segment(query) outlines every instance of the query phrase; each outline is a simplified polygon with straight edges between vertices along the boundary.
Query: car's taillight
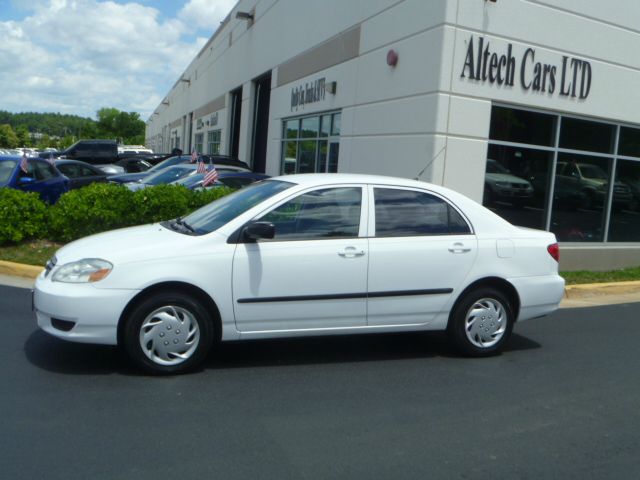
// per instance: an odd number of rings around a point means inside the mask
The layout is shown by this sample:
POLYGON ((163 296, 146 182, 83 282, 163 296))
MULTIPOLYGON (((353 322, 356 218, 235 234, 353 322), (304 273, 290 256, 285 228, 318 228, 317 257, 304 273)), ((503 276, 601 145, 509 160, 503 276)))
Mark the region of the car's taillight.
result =
POLYGON ((558 243, 556 243, 548 245, 547 250, 549 254, 553 257, 556 262, 559 262, 560 256, 559 246, 558 243))

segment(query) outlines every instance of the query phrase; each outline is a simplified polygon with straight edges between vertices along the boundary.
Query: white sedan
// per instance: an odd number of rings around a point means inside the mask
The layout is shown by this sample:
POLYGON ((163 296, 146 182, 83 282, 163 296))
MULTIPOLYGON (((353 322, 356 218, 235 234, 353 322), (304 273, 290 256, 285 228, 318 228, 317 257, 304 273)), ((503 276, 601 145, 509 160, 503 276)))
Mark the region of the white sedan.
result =
POLYGON ((184 372, 200 365, 215 342, 262 338, 407 331, 446 330, 454 346, 464 355, 483 356, 499 353, 508 340, 515 322, 543 316, 557 309, 563 293, 564 281, 558 274, 558 246, 552 233, 516 227, 465 196, 437 185, 397 178, 340 174, 309 174, 279 177, 251 185, 206 206, 185 217, 160 223, 108 232, 81 239, 58 250, 35 283, 34 302, 38 325, 51 335, 71 341, 123 346, 133 361, 147 372, 164 374, 184 372))

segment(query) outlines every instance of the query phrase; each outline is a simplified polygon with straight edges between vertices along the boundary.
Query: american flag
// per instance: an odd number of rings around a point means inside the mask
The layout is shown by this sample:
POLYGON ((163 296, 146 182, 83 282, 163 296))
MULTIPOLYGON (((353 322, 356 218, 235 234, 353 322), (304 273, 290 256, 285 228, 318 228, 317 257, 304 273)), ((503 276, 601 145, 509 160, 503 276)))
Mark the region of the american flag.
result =
POLYGON ((204 173, 208 170, 207 169, 203 160, 201 158, 198 162, 197 167, 197 173, 200 174, 204 173))
POLYGON ((25 173, 28 173, 28 159, 25 151, 23 154, 20 162, 20 166, 21 170, 25 173))
POLYGON ((198 154, 195 148, 193 148, 191 154, 191 163, 193 163, 197 161, 198 159, 198 154))
POLYGON ((218 173, 214 165, 212 164, 210 170, 204 175, 202 186, 205 187, 210 184, 215 182, 218 178, 218 173))
POLYGON ((49 153, 48 161, 51 165, 55 165, 55 160, 52 152, 49 153))

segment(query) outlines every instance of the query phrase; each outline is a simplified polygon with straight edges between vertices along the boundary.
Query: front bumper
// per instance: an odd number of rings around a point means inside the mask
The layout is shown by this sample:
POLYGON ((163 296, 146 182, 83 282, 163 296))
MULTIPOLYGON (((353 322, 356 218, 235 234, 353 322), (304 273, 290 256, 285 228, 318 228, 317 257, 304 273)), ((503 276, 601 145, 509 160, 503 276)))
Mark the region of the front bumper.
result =
POLYGON ((117 345, 117 328, 119 319, 124 308, 139 291, 135 290, 113 289, 100 289, 91 284, 74 284, 55 282, 45 277, 43 272, 36 280, 34 289, 33 306, 37 319, 38 326, 51 335, 67 340, 77 342, 113 345, 117 345))

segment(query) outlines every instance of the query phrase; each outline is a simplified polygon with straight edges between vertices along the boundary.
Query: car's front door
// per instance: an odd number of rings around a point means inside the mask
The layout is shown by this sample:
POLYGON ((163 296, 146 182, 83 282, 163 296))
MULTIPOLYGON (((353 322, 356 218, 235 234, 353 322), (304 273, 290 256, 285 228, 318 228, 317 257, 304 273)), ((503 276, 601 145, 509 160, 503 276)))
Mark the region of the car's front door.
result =
POLYGON ((362 187, 356 185, 314 189, 297 195, 256 219, 275 224, 275 235, 272 240, 250 243, 242 242, 237 245, 233 265, 233 295, 236 326, 239 331, 280 331, 337 328, 364 326, 366 322, 366 294, 368 251, 366 233, 366 202, 362 187))
POLYGON ((441 311, 451 296, 459 293, 459 288, 474 263, 477 253, 477 242, 468 223, 458 211, 444 199, 429 192, 409 188, 371 187, 372 199, 370 228, 368 291, 368 326, 425 324, 429 322, 441 311))

